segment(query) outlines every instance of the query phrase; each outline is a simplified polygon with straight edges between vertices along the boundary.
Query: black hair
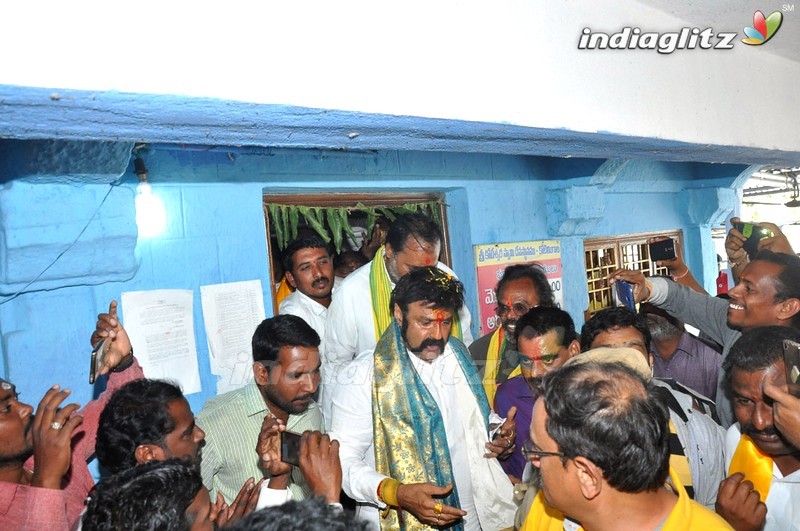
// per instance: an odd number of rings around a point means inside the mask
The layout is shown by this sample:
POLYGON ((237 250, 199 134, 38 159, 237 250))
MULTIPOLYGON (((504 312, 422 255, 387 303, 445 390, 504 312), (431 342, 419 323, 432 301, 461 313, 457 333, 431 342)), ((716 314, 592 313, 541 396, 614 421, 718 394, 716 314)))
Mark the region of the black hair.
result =
POLYGON ((779 361, 783 362, 783 341, 788 339, 800 343, 800 331, 790 327, 773 325, 773 326, 756 327, 743 332, 732 346, 722 365, 728 380, 732 378, 732 372, 734 368, 748 372, 757 372, 767 368, 779 361))
POLYGON ((170 459, 165 461, 153 461, 102 479, 91 491, 86 510, 81 519, 81 526, 84 531, 116 531, 120 529, 135 531, 184 531, 189 529, 192 523, 185 512, 203 486, 198 468, 181 459, 170 459))
POLYGON ((305 531, 311 529, 324 529, 328 531, 366 531, 371 529, 370 523, 362 519, 357 519, 353 513, 329 506, 322 498, 315 497, 301 501, 289 501, 280 505, 266 508, 253 512, 226 529, 233 531, 305 531))
POLYGON ((669 414, 657 396, 653 386, 627 367, 618 363, 584 363, 565 366, 544 375, 541 384, 541 391, 547 416, 545 429, 564 455, 562 462, 565 467, 568 460, 582 455, 599 467, 609 485, 620 492, 635 493, 663 488, 669 469, 669 414))
POLYGON ((601 310, 592 316, 583 326, 580 334, 581 348, 582 352, 589 350, 597 335, 604 332, 617 328, 625 328, 632 327, 639 331, 643 337, 645 345, 645 349, 649 352, 651 340, 651 335, 644 317, 637 314, 628 308, 620 306, 601 310))
POLYGON ((441 229, 432 219, 425 215, 418 213, 399 214, 392 222, 387 232, 385 243, 390 246, 393 252, 402 252, 409 237, 414 237, 421 245, 423 244, 434 246, 442 243, 443 237, 441 229))
POLYGON ((521 337, 530 339, 544 335, 551 331, 555 331, 556 333, 559 346, 564 347, 568 345, 573 341, 577 339, 577 335, 573 320, 567 312, 557 307, 540 306, 531 309, 524 315, 517 320, 515 331, 515 340, 518 344, 521 337))
POLYGON ((343 263, 346 257, 354 257, 361 267, 369 262, 369 260, 365 255, 358 251, 349 250, 347 251, 343 251, 333 257, 333 265, 335 270, 345 264, 343 263))
POLYGON ((541 265, 537 263, 531 264, 519 264, 510 266, 506 268, 502 277, 498 282, 495 292, 499 299, 502 290, 509 281, 527 278, 533 283, 539 300, 539 306, 555 306, 555 300, 552 288, 544 270, 541 265))
POLYGON ((320 338, 316 331, 303 319, 294 315, 278 315, 262 321, 256 329, 252 338, 252 345, 253 361, 258 362, 277 362, 281 347, 287 346, 294 347, 298 346, 307 347, 320 347, 320 338))
POLYGON ((137 466, 135 451, 139 445, 153 444, 163 447, 165 437, 175 429, 175 423, 169 411, 169 403, 185 398, 179 387, 169 382, 158 380, 139 379, 127 383, 114 392, 100 415, 95 449, 98 460, 103 468, 114 475, 137 466))
MULTIPOLYGON (((779 303, 792 298, 800 299, 800 257, 794 255, 783 253, 777 253, 767 249, 762 249, 753 259, 753 261, 763 261, 783 267, 777 277, 772 279, 776 291, 775 296, 775 302, 779 303)), ((800 327, 800 311, 792 317, 792 325, 795 327, 800 327)))
POLYGON ((462 283, 454 276, 445 272, 434 266, 427 266, 414 269, 399 279, 392 293, 390 303, 390 313, 396 303, 405 315, 410 304, 415 302, 424 301, 431 307, 451 310, 456 314, 464 305, 464 288, 462 283))
POLYGON ((328 246, 321 237, 315 234, 308 234, 291 241, 283 251, 282 256, 282 264, 284 271, 292 273, 294 270, 293 258, 295 253, 303 249, 310 248, 320 248, 331 254, 328 246))

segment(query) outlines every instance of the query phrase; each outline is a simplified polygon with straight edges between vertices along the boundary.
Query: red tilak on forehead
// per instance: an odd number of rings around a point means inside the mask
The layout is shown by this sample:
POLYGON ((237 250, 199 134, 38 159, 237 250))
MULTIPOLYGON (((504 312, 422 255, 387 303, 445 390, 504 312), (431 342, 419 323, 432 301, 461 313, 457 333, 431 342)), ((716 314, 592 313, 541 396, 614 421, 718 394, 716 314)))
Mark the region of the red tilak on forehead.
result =
POLYGON ((432 263, 432 261, 428 258, 425 259, 425 264, 426 266, 430 266, 432 263))
POLYGON ((435 319, 439 322, 441 323, 444 319, 444 316, 441 310, 437 310, 435 313, 435 319))
POLYGON ((506 304, 507 307, 511 307, 512 306, 512 302, 511 299, 507 299, 506 304))

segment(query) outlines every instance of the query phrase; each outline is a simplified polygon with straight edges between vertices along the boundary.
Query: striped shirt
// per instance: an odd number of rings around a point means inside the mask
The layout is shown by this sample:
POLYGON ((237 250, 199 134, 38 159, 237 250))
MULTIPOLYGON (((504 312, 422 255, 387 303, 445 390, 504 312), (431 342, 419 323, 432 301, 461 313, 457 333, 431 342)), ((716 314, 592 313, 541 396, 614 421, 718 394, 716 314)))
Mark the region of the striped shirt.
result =
MULTIPOLYGON (((269 475, 259 467, 259 457, 256 451, 258 437, 265 416, 271 414, 255 382, 251 382, 244 387, 209 399, 197 417, 197 423, 206 433, 205 445, 202 451, 201 472, 204 485, 210 490, 213 501, 217 492, 221 492, 227 503, 231 503, 236 497, 247 479, 252 477, 257 480, 269 475)), ((316 403, 312 401, 307 411, 299 415, 289 415, 286 431, 301 433, 307 430, 323 430, 322 416, 316 403)), ((293 467, 289 489, 293 500, 301 500, 310 496, 311 492, 298 467, 293 467)))

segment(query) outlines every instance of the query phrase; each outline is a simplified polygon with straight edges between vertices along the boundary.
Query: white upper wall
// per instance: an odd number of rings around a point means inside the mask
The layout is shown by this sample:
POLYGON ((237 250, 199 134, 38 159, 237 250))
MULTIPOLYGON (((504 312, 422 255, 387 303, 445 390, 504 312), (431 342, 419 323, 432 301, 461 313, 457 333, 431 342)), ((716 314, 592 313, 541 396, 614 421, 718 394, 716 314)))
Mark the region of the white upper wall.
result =
POLYGON ((0 16, 6 23, 0 37, 0 84, 206 96, 245 101, 392 114, 516 124, 526 126, 649 137, 701 144, 733 145, 800 152, 800 107, 795 99, 800 87, 800 59, 786 50, 800 50, 799 10, 785 13, 783 25, 773 40, 758 48, 741 44, 742 27, 751 24, 754 10, 781 10, 778 1, 757 7, 750 1, 636 2, 629 0, 576 1, 486 0, 377 2, 373 0, 265 2, 230 1, 214 3, 143 0, 133 4, 91 0, 80 2, 6 2, 0 9, 0 16), (613 33, 627 26, 639 27, 643 31, 676 32, 686 26, 738 33, 732 50, 677 50, 668 56, 652 50, 577 50, 582 28, 613 33))

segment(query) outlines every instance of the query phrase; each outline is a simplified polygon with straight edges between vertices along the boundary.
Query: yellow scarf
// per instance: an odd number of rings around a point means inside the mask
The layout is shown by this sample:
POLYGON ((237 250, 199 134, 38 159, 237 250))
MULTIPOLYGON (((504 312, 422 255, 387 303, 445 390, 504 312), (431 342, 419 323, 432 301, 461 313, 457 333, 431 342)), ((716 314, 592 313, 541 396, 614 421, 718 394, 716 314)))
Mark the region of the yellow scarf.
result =
POLYGON ((737 472, 743 473, 746 479, 753 483, 754 488, 759 494, 761 502, 765 502, 769 492, 773 475, 773 459, 760 451, 749 436, 743 435, 740 439, 731 461, 728 473, 729 476, 737 472))
MULTIPOLYGON (((501 325, 491 336, 487 351, 485 372, 482 382, 488 399, 490 404, 493 404, 497 389, 497 384, 496 379, 502 359, 502 354, 505 352, 506 342, 504 335, 504 330, 501 325)), ((510 375, 509 379, 522 373, 518 365, 510 375)))
MULTIPOLYGON (((384 261, 385 255, 385 247, 381 246, 377 251, 370 265, 370 286, 374 325, 376 341, 380 340, 383 333, 389 326, 393 320, 393 316, 390 307, 390 303, 392 288, 391 282, 386 269, 384 261)), ((462 333, 459 320, 458 315, 454 314, 450 333, 458 339, 462 339, 462 333)))
POLYGON ((537 494, 532 503, 528 514, 525 518, 519 531, 563 531, 564 525, 565 515, 561 512, 547 504, 544 498, 543 492, 540 490, 537 494))
POLYGON ((288 283, 285 276, 284 276, 278 286, 276 294, 277 303, 279 306, 283 299, 290 295, 294 290, 288 283))

